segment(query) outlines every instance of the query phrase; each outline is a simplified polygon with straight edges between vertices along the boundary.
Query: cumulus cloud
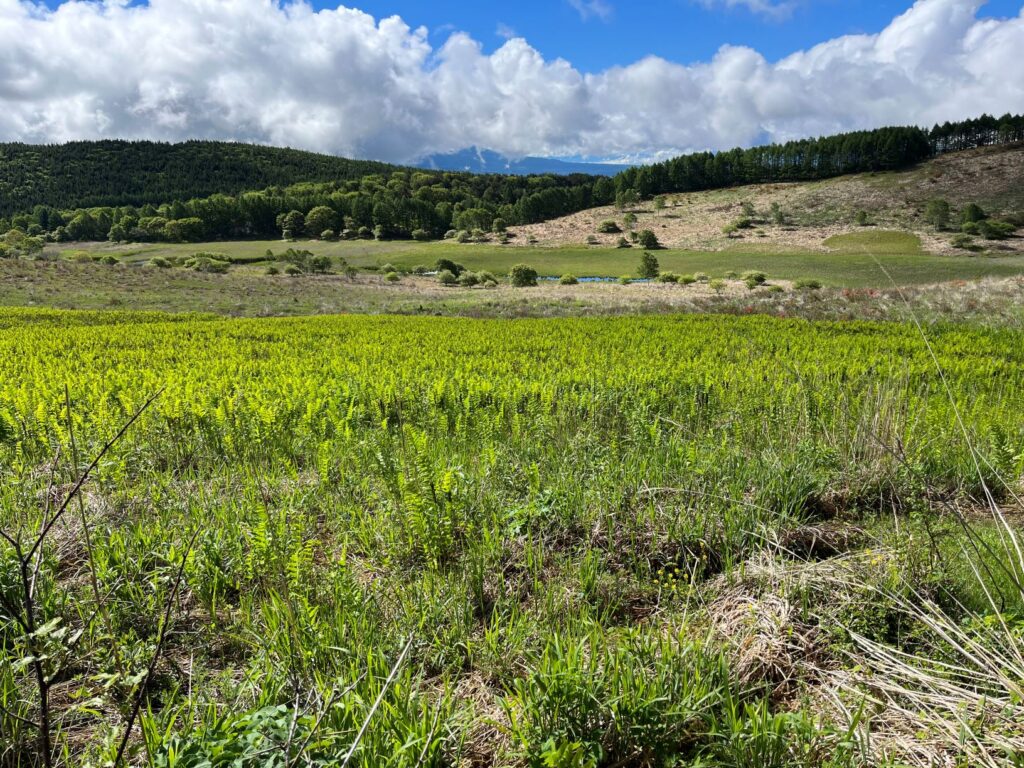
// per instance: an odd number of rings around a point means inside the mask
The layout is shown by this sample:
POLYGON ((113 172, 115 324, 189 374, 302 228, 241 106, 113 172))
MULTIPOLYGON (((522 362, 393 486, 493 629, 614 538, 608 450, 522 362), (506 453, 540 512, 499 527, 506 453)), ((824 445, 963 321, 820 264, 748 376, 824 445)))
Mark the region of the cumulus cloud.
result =
POLYGON ((648 159, 694 149, 721 148, 889 124, 925 124, 989 112, 1024 111, 1024 14, 1001 20, 976 18, 983 0, 920 0, 879 34, 840 37, 772 63, 750 48, 724 46, 711 60, 685 66, 656 57, 586 75, 564 60, 547 60, 523 38, 512 38, 489 55, 474 39, 456 31, 440 46, 431 45, 426 28, 412 29, 398 17, 377 20, 358 10, 342 7, 318 11, 303 3, 280 4, 275 0, 151 0, 147 6, 122 1, 67 2, 52 10, 25 0, 0 0, 0 139, 43 142, 109 137, 165 139, 223 138, 306 148, 345 155, 401 161, 477 145, 515 156, 530 154, 648 159))

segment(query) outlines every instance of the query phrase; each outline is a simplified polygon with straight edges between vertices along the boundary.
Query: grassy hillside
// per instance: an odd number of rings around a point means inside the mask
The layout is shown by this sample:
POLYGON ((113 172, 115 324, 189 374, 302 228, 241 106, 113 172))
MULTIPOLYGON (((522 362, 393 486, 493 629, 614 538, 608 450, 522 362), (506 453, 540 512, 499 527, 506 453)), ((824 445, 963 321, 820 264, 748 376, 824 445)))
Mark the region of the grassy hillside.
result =
POLYGON ((346 180, 395 169, 387 164, 347 159, 303 151, 228 142, 192 141, 176 144, 141 141, 95 141, 52 145, 0 144, 0 216, 27 211, 40 204, 62 209, 167 203, 221 193, 230 194, 273 186, 285 186, 301 182, 346 180))
MULTIPOLYGON (((600 245, 613 246, 621 235, 598 233, 599 223, 611 219, 626 231, 625 215, 630 212, 638 218, 633 229, 651 229, 663 244, 674 248, 718 250, 755 246, 786 250, 795 248, 828 251, 828 238, 851 232, 879 229, 903 230, 920 236, 927 251, 941 254, 966 253, 952 245, 960 214, 969 203, 979 204, 989 215, 1014 217, 1019 222, 1024 214, 1024 143, 948 153, 904 171, 860 174, 813 182, 751 185, 710 191, 671 195, 662 198, 663 209, 650 202, 620 210, 608 205, 535 225, 515 228, 519 245, 532 241, 542 245, 583 244, 591 237, 600 245), (924 218, 928 202, 939 198, 951 205, 950 231, 939 231, 924 218), (753 226, 727 234, 723 229, 745 217, 753 226), (866 215, 867 228, 857 221, 859 213, 866 215)), ((976 241, 981 249, 998 253, 1024 252, 1024 241, 1018 238, 1002 242, 976 241)))

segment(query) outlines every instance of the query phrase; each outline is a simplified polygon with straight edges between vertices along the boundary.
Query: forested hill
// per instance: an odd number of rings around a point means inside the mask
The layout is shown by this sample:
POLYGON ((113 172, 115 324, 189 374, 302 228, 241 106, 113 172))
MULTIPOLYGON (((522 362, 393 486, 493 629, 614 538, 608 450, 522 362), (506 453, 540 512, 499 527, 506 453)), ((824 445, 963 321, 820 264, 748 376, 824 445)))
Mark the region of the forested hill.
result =
POLYGON ((395 166, 369 161, 353 160, 303 151, 229 142, 192 141, 176 144, 141 141, 86 141, 55 145, 0 144, 0 216, 28 210, 39 204, 65 210, 92 207, 154 204, 205 197, 218 193, 229 194, 272 186, 287 186, 298 183, 346 180, 396 170, 395 166))
POLYGON ((48 147, 0 144, 0 234, 15 231, 14 239, 29 237, 38 248, 44 240, 193 241, 248 238, 329 236, 433 239, 449 235, 482 238, 487 231, 501 232, 507 225, 536 223, 613 202, 622 207, 652 196, 767 182, 815 181, 852 173, 900 170, 939 154, 988 145, 1024 141, 1024 115, 994 118, 988 116, 925 130, 915 127, 893 127, 725 152, 689 154, 658 164, 629 169, 611 178, 585 175, 479 175, 415 169, 249 145, 203 142, 172 145, 141 142, 97 142, 48 147))

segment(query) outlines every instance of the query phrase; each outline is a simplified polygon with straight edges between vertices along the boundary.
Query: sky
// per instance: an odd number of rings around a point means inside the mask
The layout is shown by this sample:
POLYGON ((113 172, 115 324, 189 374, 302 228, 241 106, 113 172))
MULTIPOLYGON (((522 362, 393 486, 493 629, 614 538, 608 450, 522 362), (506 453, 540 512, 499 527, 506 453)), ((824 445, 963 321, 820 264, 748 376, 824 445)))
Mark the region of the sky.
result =
POLYGON ((644 162, 695 150, 714 150, 892 124, 921 124, 1024 109, 1024 0, 593 0, 519 0, 513 3, 399 0, 285 2, 276 0, 108 0, 104 2, 0 0, 0 141, 52 142, 95 138, 226 139, 296 147, 348 156, 403 162, 477 145, 515 157, 530 155, 644 162))

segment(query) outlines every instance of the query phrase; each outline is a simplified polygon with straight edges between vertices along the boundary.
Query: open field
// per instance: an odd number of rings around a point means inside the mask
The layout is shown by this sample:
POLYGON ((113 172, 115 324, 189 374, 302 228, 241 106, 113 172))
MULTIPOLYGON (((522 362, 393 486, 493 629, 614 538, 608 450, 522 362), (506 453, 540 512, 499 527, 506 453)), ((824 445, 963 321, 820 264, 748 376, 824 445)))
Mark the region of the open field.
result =
POLYGON ((0 766, 26 765, 41 748, 34 728, 42 679, 59 765, 106 765, 126 731, 132 764, 182 768, 276 765, 359 766, 706 766, 1009 765, 1024 746, 1024 708, 1018 695, 1022 569, 1011 539, 1024 467, 1024 333, 947 325, 929 330, 930 349, 913 325, 710 316, 531 320, 359 317, 240 320, 141 314, 0 310, 0 506, 0 643, 12 664, 0 665, 0 766), (157 398, 104 454, 103 446, 156 393, 157 398), (98 457, 78 493, 74 481, 98 457), (20 609, 29 583, 32 610, 20 609))
POLYGON ((811 319, 907 320, 914 316, 929 322, 950 321, 1012 326, 1024 324, 1024 277, 1000 278, 885 289, 846 289, 796 290, 786 281, 769 280, 770 285, 750 290, 741 281, 729 280, 719 292, 708 285, 584 283, 568 287, 544 280, 535 288, 519 289, 503 283, 496 287, 447 288, 431 277, 404 276, 398 283, 388 283, 379 274, 365 273, 349 278, 337 275, 269 276, 252 267, 233 268, 227 274, 210 274, 181 269, 159 269, 142 266, 110 266, 93 263, 0 261, 0 306, 100 310, 134 310, 250 316, 288 316, 341 313, 455 315, 475 317, 571 316, 588 315, 690 313, 770 314, 811 319))
MULTIPOLYGON (((734 244, 722 252, 659 250, 656 254, 663 270, 684 274, 703 272, 717 278, 731 271, 761 270, 777 280, 812 278, 829 285, 844 287, 889 287, 892 280, 901 285, 916 285, 962 279, 1024 275, 1024 255, 938 255, 925 253, 914 236, 873 230, 854 233, 839 240, 836 248, 829 252, 797 249, 777 251, 770 244, 734 244)), ((364 269, 389 264, 408 271, 418 266, 432 267, 439 258, 449 258, 471 269, 504 274, 516 263, 530 263, 541 275, 557 277, 568 272, 580 277, 635 275, 641 252, 638 248, 622 249, 579 246, 553 248, 476 245, 470 244, 355 241, 284 243, 280 241, 217 242, 219 243, 126 245, 84 244, 48 246, 47 256, 64 260, 112 253, 127 264, 141 264, 157 257, 187 257, 198 252, 214 252, 232 258, 255 259, 270 250, 278 254, 290 247, 306 249, 318 255, 345 259, 350 265, 364 269)), ((248 265, 249 270, 258 273, 263 270, 257 265, 248 265)))

